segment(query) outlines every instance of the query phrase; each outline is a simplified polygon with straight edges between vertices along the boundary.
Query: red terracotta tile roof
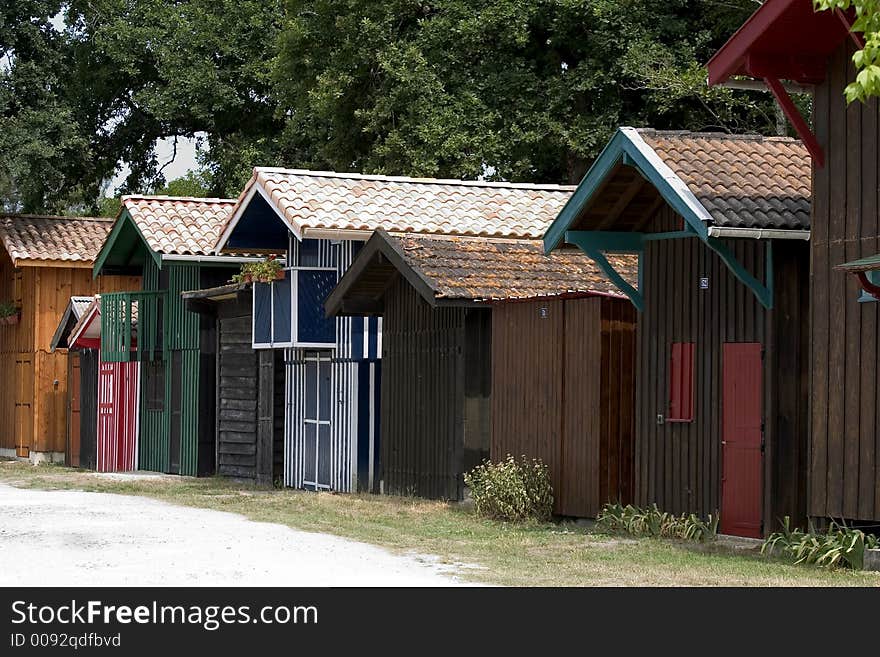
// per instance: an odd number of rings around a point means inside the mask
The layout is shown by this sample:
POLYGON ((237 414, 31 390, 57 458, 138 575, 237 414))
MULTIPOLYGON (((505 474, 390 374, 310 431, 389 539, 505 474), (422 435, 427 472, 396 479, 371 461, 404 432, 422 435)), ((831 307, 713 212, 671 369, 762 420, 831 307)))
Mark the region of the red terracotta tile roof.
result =
POLYGON ((112 226, 112 220, 108 218, 96 218, 18 215, 2 215, 0 219, 0 241, 12 260, 15 266, 26 263, 38 264, 42 261, 58 261, 69 262, 74 267, 78 262, 82 266, 90 265, 94 261, 112 226))
POLYGON ((254 186, 258 186, 270 199, 276 209, 299 234, 310 229, 350 230, 368 233, 380 228, 390 231, 508 237, 539 238, 565 204, 574 188, 570 186, 522 184, 398 177, 270 168, 255 168, 253 176, 239 198, 239 207, 252 196, 254 186))
MULTIPOLYGON (((388 239, 392 240, 408 265, 428 283, 438 299, 493 300, 518 299, 565 294, 591 293, 622 296, 619 290, 587 256, 574 249, 558 250, 549 255, 544 254, 542 241, 534 240, 500 239, 407 234, 391 234, 388 239)), ((636 256, 609 254, 608 259, 628 281, 635 286, 638 276, 638 260, 636 256)))
POLYGON ((230 216, 235 203, 233 199, 199 198, 156 196, 123 196, 122 201, 123 207, 128 211, 150 248, 154 252, 167 255, 211 255, 219 237, 230 216))
POLYGON ((811 179, 811 161, 807 150, 799 140, 789 138, 664 131, 642 129, 637 132, 645 142, 682 181, 711 215, 714 225, 723 227, 808 230, 810 226, 811 179))

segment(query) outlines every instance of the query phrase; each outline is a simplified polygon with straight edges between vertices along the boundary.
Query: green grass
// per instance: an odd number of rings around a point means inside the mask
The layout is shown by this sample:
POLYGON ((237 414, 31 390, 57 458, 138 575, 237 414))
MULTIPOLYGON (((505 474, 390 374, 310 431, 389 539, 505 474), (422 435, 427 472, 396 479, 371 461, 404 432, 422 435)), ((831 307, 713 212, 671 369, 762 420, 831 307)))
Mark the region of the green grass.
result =
POLYGON ((698 546, 657 539, 634 539, 597 534, 571 523, 513 525, 480 519, 457 505, 418 499, 387 496, 320 494, 289 490, 265 490, 217 478, 198 479, 177 477, 122 480, 57 466, 36 466, 0 460, 0 482, 25 488, 68 489, 145 496, 181 505, 238 513, 255 521, 279 523, 302 530, 324 532, 384 546, 396 552, 437 555, 442 563, 457 565, 459 576, 468 580, 506 585, 540 586, 879 586, 880 574, 796 566, 749 553, 736 553, 717 544, 698 546))

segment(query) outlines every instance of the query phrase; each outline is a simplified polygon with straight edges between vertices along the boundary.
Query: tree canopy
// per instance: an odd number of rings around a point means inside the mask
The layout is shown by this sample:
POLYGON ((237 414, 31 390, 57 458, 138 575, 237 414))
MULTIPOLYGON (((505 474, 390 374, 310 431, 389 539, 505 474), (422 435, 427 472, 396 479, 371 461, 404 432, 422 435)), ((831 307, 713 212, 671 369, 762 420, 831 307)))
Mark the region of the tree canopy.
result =
POLYGON ((755 8, 754 0, 350 0, 192 0, 170 3, 159 0, 20 0, 0 7, 0 197, 7 208, 38 212, 99 212, 106 185, 123 162, 131 169, 121 192, 160 191, 167 183, 154 149, 156 139, 205 135, 199 171, 177 186, 217 196, 236 196, 254 165, 291 166, 377 173, 550 182, 576 182, 618 125, 699 130, 774 132, 777 121, 768 95, 707 88, 703 64, 755 8))
POLYGON ((851 27, 852 31, 863 35, 865 45, 852 56, 857 73, 856 78, 844 89, 848 102, 864 101, 871 97, 880 96, 880 0, 814 0, 815 8, 822 11, 853 10, 855 14, 855 19, 851 27))

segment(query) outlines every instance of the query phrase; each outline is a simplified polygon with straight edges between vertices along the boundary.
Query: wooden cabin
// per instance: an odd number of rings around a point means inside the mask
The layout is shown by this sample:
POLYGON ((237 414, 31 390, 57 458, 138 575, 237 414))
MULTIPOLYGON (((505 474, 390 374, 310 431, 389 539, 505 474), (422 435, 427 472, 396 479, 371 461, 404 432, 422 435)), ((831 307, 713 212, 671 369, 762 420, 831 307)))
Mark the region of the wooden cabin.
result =
POLYGON ((52 350, 51 345, 59 317, 73 296, 84 296, 127 288, 138 284, 138 277, 107 275, 93 279, 91 268, 99 247, 112 226, 110 219, 11 215, 0 217, 0 302, 15 312, 0 320, 0 377, 4 382, 0 389, 0 456, 64 462, 66 453, 70 452, 68 440, 68 387, 70 363, 66 349, 52 350))
POLYGON ((95 261, 94 274, 120 272, 142 275, 143 284, 123 292, 102 295, 100 319, 100 359, 105 363, 139 362, 140 373, 140 404, 137 460, 139 469, 194 476, 214 473, 215 448, 214 415, 216 404, 215 367, 216 345, 214 319, 187 310, 181 297, 183 291, 214 287, 227 282, 249 258, 213 255, 213 248, 234 207, 234 200, 163 197, 123 196, 121 211, 95 261))
POLYGON ((566 201, 571 189, 562 187, 418 179, 282 169, 257 168, 239 199, 232 217, 217 246, 216 254, 284 249, 288 255, 285 279, 272 284, 253 284, 252 348, 259 350, 284 350, 286 398, 284 421, 284 484, 291 487, 345 492, 378 490, 381 365, 383 342, 382 318, 375 316, 326 318, 323 303, 374 230, 381 228, 412 232, 484 233, 497 236, 536 237, 566 201))
POLYGON ((767 0, 709 62, 709 84, 727 84, 732 75, 760 79, 774 95, 811 154, 813 178, 812 196, 811 279, 809 290, 811 340, 804 352, 809 359, 810 386, 804 393, 810 408, 810 434, 808 515, 818 520, 839 519, 876 526, 880 519, 880 416, 877 411, 880 394, 880 318, 876 284, 880 279, 870 258, 879 252, 878 185, 880 122, 878 99, 847 105, 843 88, 856 77, 851 55, 862 46, 862 35, 850 33, 852 15, 841 12, 814 12, 811 0, 767 0), (813 93, 812 121, 806 122, 790 99, 786 83, 795 83, 813 93))
POLYGON ((189 310, 212 317, 216 323, 217 385, 215 429, 216 441, 216 474, 252 482, 262 485, 271 485, 283 477, 285 389, 284 350, 257 349, 252 348, 253 314, 253 296, 251 284, 229 284, 203 290, 183 292, 183 297, 189 310))
POLYGON ((640 506, 654 503, 670 513, 720 514, 721 532, 757 538, 777 528, 785 515, 800 525, 806 517, 806 472, 808 457, 808 379, 807 372, 810 198, 810 166, 806 149, 796 139, 620 129, 608 143, 544 238, 547 253, 578 248, 600 266, 639 312, 636 375, 635 499, 640 506), (639 257, 638 284, 628 283, 608 258, 613 253, 633 253, 639 257))
MULTIPOLYGON (((456 500, 464 495, 463 475, 487 458, 497 461, 511 455, 542 459, 550 469, 558 515, 594 517, 607 500, 631 502, 632 482, 634 310, 590 260, 576 251, 545 256, 538 240, 386 233, 379 229, 366 244, 325 304, 329 314, 383 316, 381 400, 381 476, 384 492, 456 500)), ((612 258, 625 275, 635 280, 635 259, 627 255, 612 258)))

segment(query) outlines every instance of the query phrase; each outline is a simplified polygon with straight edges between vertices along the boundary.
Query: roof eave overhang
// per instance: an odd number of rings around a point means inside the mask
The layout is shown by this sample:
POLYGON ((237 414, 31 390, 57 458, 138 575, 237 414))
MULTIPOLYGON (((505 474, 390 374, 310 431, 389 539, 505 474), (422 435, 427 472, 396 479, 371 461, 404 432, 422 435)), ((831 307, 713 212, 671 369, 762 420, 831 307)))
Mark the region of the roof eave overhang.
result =
POLYGON ((112 252, 115 243, 126 224, 130 224, 135 231, 147 252, 158 268, 162 267, 162 256, 150 247, 147 241, 130 212, 127 208, 123 207, 114 225, 104 243, 95 261, 93 268, 93 277, 97 278, 101 273, 107 260, 112 252))

